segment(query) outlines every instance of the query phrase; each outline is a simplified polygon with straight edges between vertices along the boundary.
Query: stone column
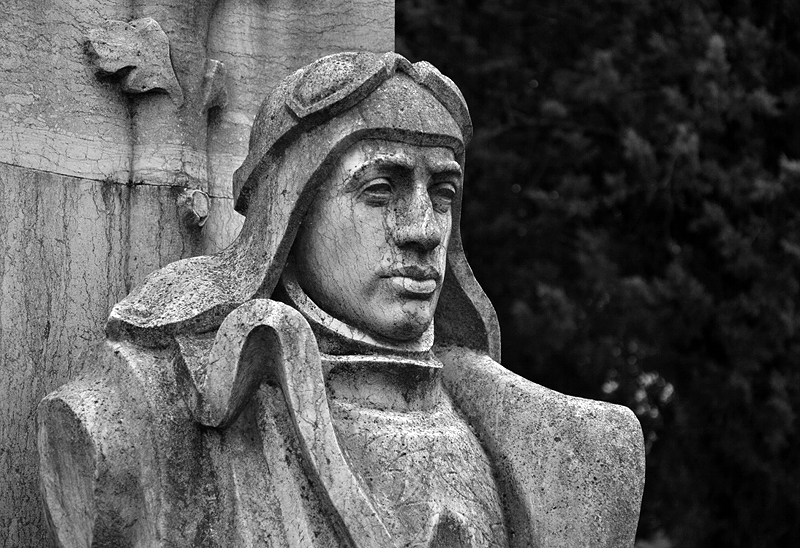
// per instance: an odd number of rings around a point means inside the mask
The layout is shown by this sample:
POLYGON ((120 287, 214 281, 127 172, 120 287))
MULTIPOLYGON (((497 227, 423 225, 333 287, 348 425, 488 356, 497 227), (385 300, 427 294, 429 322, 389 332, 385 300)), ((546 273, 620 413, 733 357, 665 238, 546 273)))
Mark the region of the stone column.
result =
POLYGON ((394 2, 390 0, 194 0, 54 0, 48 3, 6 0, 0 18, 0 208, 0 436, 0 547, 52 547, 45 527, 38 486, 35 409, 42 397, 81 372, 82 355, 102 338, 107 311, 151 271, 179 258, 220 250, 234 239, 241 222, 232 208, 231 175, 245 157, 250 125, 261 98, 288 72, 323 55, 343 50, 387 51, 394 48, 394 2), (136 38, 149 49, 124 47, 136 38), (159 56, 159 47, 167 47, 168 57, 159 56))

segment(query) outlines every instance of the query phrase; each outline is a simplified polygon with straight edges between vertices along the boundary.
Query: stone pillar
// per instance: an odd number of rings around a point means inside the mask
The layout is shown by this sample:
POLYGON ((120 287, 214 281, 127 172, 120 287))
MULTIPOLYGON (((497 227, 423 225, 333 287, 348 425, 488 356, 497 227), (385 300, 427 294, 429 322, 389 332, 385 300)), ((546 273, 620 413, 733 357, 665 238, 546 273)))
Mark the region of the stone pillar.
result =
POLYGON ((250 126, 259 103, 274 84, 291 71, 323 55, 343 50, 385 51, 394 49, 394 2, 390 0, 194 0, 55 0, 45 3, 26 0, 6 0, 0 20, 0 208, 0 432, 0 547, 48 547, 53 545, 45 527, 38 485, 35 409, 42 397, 81 372, 81 355, 102 338, 107 312, 151 271, 179 258, 220 250, 234 239, 241 223, 232 206, 231 176, 246 154, 250 126))

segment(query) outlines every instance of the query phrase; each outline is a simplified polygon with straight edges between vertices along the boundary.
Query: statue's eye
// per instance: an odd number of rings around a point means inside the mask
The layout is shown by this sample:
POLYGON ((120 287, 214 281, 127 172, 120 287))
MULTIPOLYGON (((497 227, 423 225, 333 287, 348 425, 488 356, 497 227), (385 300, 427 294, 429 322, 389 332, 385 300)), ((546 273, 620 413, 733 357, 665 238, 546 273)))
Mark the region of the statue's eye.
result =
POLYGON ((370 205, 381 206, 386 204, 391 200, 393 193, 393 187, 389 180, 384 178, 377 178, 372 180, 362 188, 361 197, 370 205))
POLYGON ((434 209, 439 212, 447 212, 449 211, 456 196, 457 191, 455 185, 449 182, 443 182, 441 183, 437 183, 429 188, 429 193, 434 209))

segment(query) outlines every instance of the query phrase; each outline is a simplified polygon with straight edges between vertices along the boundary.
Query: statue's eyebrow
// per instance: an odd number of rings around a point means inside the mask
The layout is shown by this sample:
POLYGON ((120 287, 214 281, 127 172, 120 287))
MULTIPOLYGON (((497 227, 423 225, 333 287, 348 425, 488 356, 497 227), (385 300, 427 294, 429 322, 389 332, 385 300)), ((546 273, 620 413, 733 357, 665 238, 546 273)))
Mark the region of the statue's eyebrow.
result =
POLYGON ((414 164, 413 159, 404 153, 383 155, 372 158, 363 163, 349 175, 345 183, 344 190, 349 191, 353 190, 359 186, 364 180, 376 175, 378 171, 409 172, 414 170, 414 164))
POLYGON ((461 166, 455 160, 445 160, 441 161, 432 161, 428 168, 434 173, 438 175, 449 175, 456 176, 460 178, 463 174, 461 166))

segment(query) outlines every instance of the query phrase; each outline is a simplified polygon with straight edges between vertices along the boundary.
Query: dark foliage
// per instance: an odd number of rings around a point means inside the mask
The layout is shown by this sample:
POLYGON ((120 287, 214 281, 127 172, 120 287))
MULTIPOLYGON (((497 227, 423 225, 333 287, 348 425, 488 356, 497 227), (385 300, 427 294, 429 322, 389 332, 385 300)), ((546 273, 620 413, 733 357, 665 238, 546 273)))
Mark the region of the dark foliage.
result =
POLYGON ((644 539, 662 531, 674 545, 684 547, 759 547, 800 546, 800 259, 800 70, 800 4, 794 0, 397 0, 397 50, 412 60, 428 59, 459 84, 469 103, 477 133, 468 153, 465 244, 472 267, 497 309, 504 332, 504 364, 528 378, 562 392, 629 405, 642 421, 647 446, 647 482, 639 534, 644 539))

